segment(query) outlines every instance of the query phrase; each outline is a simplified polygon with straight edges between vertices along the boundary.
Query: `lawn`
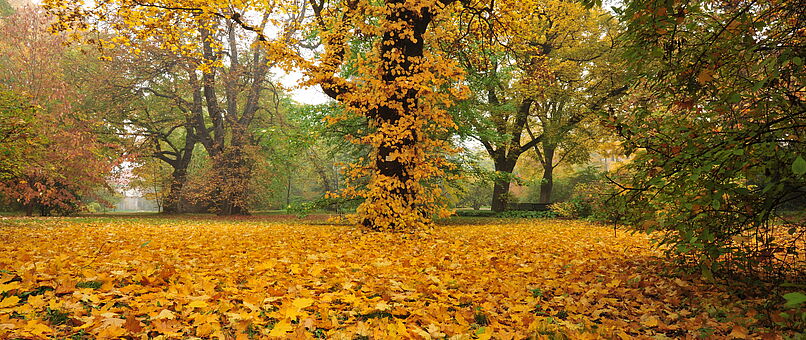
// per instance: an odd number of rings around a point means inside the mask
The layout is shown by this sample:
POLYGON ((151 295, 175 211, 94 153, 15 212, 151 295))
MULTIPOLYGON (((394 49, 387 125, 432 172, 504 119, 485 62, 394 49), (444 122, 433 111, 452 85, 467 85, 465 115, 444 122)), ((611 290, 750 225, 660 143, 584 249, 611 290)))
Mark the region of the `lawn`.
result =
POLYGON ((579 338, 739 338, 780 335, 768 329, 770 308, 763 298, 749 297, 674 271, 645 237, 579 221, 462 219, 435 228, 432 232, 413 235, 365 232, 350 226, 329 225, 314 219, 303 221, 274 216, 227 220, 199 216, 176 219, 152 216, 139 218, 118 216, 95 218, 0 219, 0 338, 244 338, 297 338, 374 339, 406 337, 468 339, 579 338))

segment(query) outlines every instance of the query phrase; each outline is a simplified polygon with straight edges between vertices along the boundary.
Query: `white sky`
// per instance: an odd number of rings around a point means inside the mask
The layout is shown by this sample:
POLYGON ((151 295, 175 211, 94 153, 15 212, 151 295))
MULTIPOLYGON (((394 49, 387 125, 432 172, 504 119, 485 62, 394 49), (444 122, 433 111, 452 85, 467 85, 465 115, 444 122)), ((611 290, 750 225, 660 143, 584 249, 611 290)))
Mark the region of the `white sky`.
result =
POLYGON ((302 79, 302 72, 296 72, 287 73, 281 70, 275 70, 276 78, 281 84, 290 90, 289 94, 294 101, 301 104, 308 104, 312 105, 321 104, 331 101, 331 98, 324 93, 319 86, 307 87, 298 87, 296 83, 302 79))

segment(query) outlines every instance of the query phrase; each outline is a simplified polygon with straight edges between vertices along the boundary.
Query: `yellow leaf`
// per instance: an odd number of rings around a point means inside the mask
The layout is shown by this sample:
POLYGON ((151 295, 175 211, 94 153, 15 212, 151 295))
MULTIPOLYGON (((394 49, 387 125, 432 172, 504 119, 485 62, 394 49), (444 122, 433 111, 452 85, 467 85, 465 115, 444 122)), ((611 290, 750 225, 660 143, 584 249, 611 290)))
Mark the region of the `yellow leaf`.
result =
POLYGON ((645 318, 642 318, 641 324, 646 327, 656 327, 659 325, 659 321, 657 317, 655 316, 649 316, 645 318))
POLYGON ((187 305, 191 308, 204 308, 208 307, 208 303, 204 301, 200 300, 198 300, 190 303, 187 305))
POLYGON ((208 323, 205 323, 197 327, 196 332, 196 336, 202 337, 206 337, 212 333, 213 331, 212 325, 208 323))
POLYGON ((176 318, 175 314, 171 311, 167 309, 163 309, 154 319, 174 319, 176 318))
POLYGON ((33 320, 29 320, 25 327, 27 331, 36 336, 41 336, 45 334, 49 334, 54 331, 47 325, 43 323, 33 320))
POLYGON ((287 333, 288 332, 293 330, 292 326, 288 321, 284 320, 277 323, 276 323, 269 334, 269 336, 276 337, 285 337, 287 333))
POLYGON ((295 308, 300 309, 300 310, 309 306, 313 304, 314 300, 309 298, 296 298, 292 303, 292 304, 295 308))
POLYGON ((20 285, 18 281, 8 283, 4 284, 0 284, 0 294, 5 293, 12 290, 18 289, 20 285))
POLYGON ((489 327, 480 327, 476 332, 477 337, 478 339, 487 340, 492 338, 493 332, 491 328, 489 327))
POLYGON ((45 298, 41 295, 35 295, 33 296, 29 296, 27 300, 27 304, 34 308, 39 308, 43 307, 47 304, 44 299, 45 298))
POLYGON ((16 295, 11 295, 0 301, 0 308, 5 308, 13 306, 16 306, 20 300, 19 297, 15 296, 16 295))

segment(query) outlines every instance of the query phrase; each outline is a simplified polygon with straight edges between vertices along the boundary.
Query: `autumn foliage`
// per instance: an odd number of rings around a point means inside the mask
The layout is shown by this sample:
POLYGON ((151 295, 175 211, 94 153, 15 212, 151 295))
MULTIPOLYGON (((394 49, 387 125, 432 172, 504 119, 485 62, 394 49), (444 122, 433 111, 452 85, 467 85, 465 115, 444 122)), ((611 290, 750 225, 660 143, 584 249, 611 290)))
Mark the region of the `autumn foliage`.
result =
POLYGON ((322 338, 351 339, 361 335, 373 338, 448 338, 511 339, 561 337, 573 338, 690 337, 739 338, 768 336, 770 321, 763 315, 777 315, 752 297, 733 304, 734 295, 697 279, 664 275, 663 262, 644 236, 629 234, 580 222, 565 221, 442 226, 426 237, 362 231, 353 227, 292 223, 262 220, 99 219, 0 220, 0 337, 46 338, 75 336, 108 339, 124 337, 203 338, 322 338))
POLYGON ((42 215, 74 213, 79 210, 81 197, 91 196, 96 188, 104 186, 108 175, 117 158, 111 150, 115 148, 110 139, 105 141, 97 136, 99 119, 89 110, 84 110, 86 99, 81 87, 69 82, 70 54, 64 44, 65 38, 48 33, 49 18, 41 8, 26 8, 19 14, 0 21, 0 52, 4 56, 0 63, 0 105, 3 111, 4 144, 8 143, 9 150, 0 155, 1 162, 10 164, 8 169, 2 169, 5 165, 0 165, 0 195, 9 202, 19 204, 30 214, 36 208, 42 215))
MULTIPOLYGON (((376 230, 412 230, 429 226, 432 217, 446 215, 440 184, 449 165, 444 156, 454 150, 445 139, 448 132, 456 127, 446 110, 463 90, 452 83, 462 76, 456 63, 448 59, 433 46, 446 37, 447 31, 434 26, 449 19, 451 1, 388 1, 377 3, 367 1, 327 3, 323 1, 313 4, 316 22, 312 29, 321 30, 326 52, 317 64, 308 65, 309 84, 321 84, 326 93, 345 105, 345 114, 368 118, 368 131, 354 138, 354 142, 370 146, 372 150, 368 160, 353 165, 348 172, 350 180, 346 189, 337 195, 364 198, 357 210, 356 222, 376 230), (339 75, 339 70, 348 60, 353 69, 350 82, 339 75), (347 50, 360 42, 369 42, 366 53, 357 53, 347 50)), ((331 122, 340 121, 343 117, 330 117, 331 122)))

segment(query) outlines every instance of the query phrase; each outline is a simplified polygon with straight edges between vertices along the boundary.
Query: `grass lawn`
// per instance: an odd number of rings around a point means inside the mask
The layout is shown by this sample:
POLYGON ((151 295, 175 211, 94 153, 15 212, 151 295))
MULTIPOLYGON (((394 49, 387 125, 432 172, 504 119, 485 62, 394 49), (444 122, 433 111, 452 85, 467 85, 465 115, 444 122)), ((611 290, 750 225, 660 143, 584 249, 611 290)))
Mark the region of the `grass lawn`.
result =
POLYGON ((364 232, 351 226, 327 225, 317 216, 301 221, 280 214, 231 220, 199 216, 176 218, 161 217, 1 218, 0 227, 0 338, 204 338, 325 338, 345 339, 424 338, 481 339, 566 338, 717 338, 780 337, 788 332, 785 327, 770 328, 779 308, 759 297, 742 296, 694 277, 676 275, 644 237, 578 221, 534 220, 462 219, 437 227, 432 233, 411 235, 364 232))

